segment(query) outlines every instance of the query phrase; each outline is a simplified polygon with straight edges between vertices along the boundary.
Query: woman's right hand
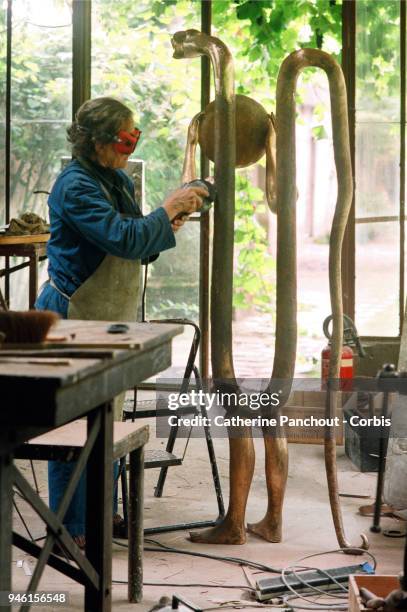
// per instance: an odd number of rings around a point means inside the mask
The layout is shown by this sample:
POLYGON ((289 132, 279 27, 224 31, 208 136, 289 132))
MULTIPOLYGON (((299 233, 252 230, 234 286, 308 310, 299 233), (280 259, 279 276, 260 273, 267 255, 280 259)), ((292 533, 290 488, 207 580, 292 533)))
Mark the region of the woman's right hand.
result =
POLYGON ((202 198, 206 197, 209 195, 206 189, 201 187, 193 186, 186 188, 181 188, 176 190, 169 195, 163 203, 163 207, 166 211, 170 221, 173 221, 178 214, 183 213, 188 215, 200 209, 203 203, 202 198))

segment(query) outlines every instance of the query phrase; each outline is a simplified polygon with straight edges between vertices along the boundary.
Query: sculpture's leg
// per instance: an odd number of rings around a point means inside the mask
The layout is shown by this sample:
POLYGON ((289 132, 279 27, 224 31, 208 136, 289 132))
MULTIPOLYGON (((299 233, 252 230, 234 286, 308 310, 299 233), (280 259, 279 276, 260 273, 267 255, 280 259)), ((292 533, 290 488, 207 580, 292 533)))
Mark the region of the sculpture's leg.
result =
POLYGON ((259 522, 247 525, 248 530, 270 542, 280 542, 282 538, 282 513, 288 470, 288 451, 287 440, 283 432, 270 431, 268 428, 263 428, 263 432, 265 448, 265 468, 268 499, 268 504, 266 513, 263 519, 259 522))
POLYGON ((244 544, 246 540, 245 525, 245 514, 247 501, 254 470, 255 458, 251 428, 233 428, 233 431, 229 431, 229 439, 230 465, 229 469, 230 481, 229 507, 225 518, 215 527, 198 532, 190 532, 190 537, 193 542, 217 544, 244 544))

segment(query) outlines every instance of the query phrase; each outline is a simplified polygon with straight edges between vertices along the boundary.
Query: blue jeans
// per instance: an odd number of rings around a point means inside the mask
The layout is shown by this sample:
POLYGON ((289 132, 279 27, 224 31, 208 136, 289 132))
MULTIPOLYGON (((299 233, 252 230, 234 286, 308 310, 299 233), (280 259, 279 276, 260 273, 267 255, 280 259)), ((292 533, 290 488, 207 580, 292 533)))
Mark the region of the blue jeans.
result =
MULTIPOLYGON (((86 470, 82 474, 67 511, 63 520, 63 523, 71 535, 85 535, 86 497, 86 470)), ((57 511, 75 465, 75 462, 68 463, 56 461, 49 461, 48 466, 49 504, 52 511, 57 511)), ((44 286, 37 299, 34 307, 38 310, 50 310, 58 313, 63 319, 67 319, 68 304, 68 300, 59 293, 48 283, 44 286)), ((117 486, 114 489, 114 495, 113 512, 117 513, 117 486)), ((115 481, 116 481, 119 469, 116 462, 113 469, 115 481)))
MULTIPOLYGON (((86 509, 86 470, 84 470, 81 476, 65 516, 62 521, 67 530, 72 536, 85 535, 86 509)), ((63 496, 76 463, 74 462, 48 461, 49 506, 53 512, 57 512, 61 500, 63 496)), ((115 462, 113 466, 113 477, 116 484, 114 488, 113 512, 117 514, 118 506, 118 486, 119 463, 115 462)))

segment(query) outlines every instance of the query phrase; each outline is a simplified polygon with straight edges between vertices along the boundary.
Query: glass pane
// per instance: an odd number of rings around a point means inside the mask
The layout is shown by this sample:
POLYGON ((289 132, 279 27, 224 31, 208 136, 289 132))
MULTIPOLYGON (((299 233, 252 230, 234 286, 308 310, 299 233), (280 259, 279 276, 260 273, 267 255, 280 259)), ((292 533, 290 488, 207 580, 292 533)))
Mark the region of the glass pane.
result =
MULTIPOLYGON (((399 215, 399 197, 400 115, 400 3, 383 0, 372 2, 361 0, 356 3, 357 30, 356 41, 356 218, 363 218, 399 215)), ((356 322, 360 335, 393 336, 399 334, 399 271, 400 249, 399 226, 397 221, 356 224, 356 251, 355 255, 356 279, 355 293, 356 322)))
POLYGON ((71 51, 72 41, 71 10, 68 0, 46 0, 39 3, 35 0, 14 0, 13 5, 12 96, 12 157, 13 161, 11 190, 12 202, 11 215, 15 216, 28 209, 42 215, 46 214, 45 197, 34 198, 33 191, 40 189, 48 190, 60 167, 60 156, 69 152, 65 129, 71 118, 71 95, 72 90, 71 51))
POLYGON ((356 325, 360 335, 389 336, 399 335, 399 226, 397 222, 389 222, 387 223, 364 223, 356 226, 356 325))
MULTIPOLYGON (((35 0, 13 0, 12 68, 11 77, 12 97, 11 120, 12 129, 11 138, 12 163, 11 168, 11 217, 16 217, 27 211, 33 212, 47 219, 46 194, 33 194, 37 190, 49 191, 60 168, 60 157, 70 152, 66 137, 66 128, 71 118, 72 76, 72 20, 70 2, 66 0, 42 0, 40 4, 35 0)), ((12 274, 11 279, 11 307, 18 309, 28 307, 28 274, 26 270, 12 274)), ((11 264, 22 263, 15 259, 11 264)))
POLYGON ((399 126, 394 124, 385 124, 363 123, 356 125, 356 187, 355 191, 356 211, 356 218, 363 217, 399 215, 399 181, 400 130, 399 126))
MULTIPOLYGON (((200 3, 178 2, 174 5, 144 0, 137 2, 112 2, 108 0, 93 0, 92 5, 92 96, 111 95, 121 99, 134 110, 136 121, 143 133, 135 155, 145 161, 145 212, 161 205, 166 195, 180 184, 188 124, 192 118, 200 109, 200 59, 174 60, 170 39, 175 31, 200 26, 200 3)), ((186 316, 198 320, 199 246, 199 222, 187 223, 177 235, 177 248, 163 253, 151 267, 147 298, 148 303, 147 316, 158 318, 186 316)))
POLYGON ((398 121, 400 114, 400 102, 399 97, 400 81, 399 20, 400 2, 384 0, 359 0, 356 4, 356 21, 357 25, 356 40, 356 118, 358 122, 363 121, 375 122, 398 121))
POLYGON ((199 261, 199 222, 190 222, 185 224, 181 231, 177 232, 177 248, 163 252, 158 259, 151 267, 149 278, 147 296, 148 314, 149 318, 167 318, 182 316, 198 321, 199 261))

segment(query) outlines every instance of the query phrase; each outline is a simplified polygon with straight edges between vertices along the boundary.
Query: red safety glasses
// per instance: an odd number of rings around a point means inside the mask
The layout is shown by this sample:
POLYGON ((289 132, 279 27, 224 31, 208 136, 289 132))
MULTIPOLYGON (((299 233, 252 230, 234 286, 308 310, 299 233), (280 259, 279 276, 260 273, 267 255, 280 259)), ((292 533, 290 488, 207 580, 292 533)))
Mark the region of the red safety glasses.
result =
POLYGON ((124 130, 120 130, 117 135, 114 144, 114 148, 117 153, 125 154, 129 154, 133 153, 135 149, 141 134, 140 130, 136 128, 130 132, 124 130))

